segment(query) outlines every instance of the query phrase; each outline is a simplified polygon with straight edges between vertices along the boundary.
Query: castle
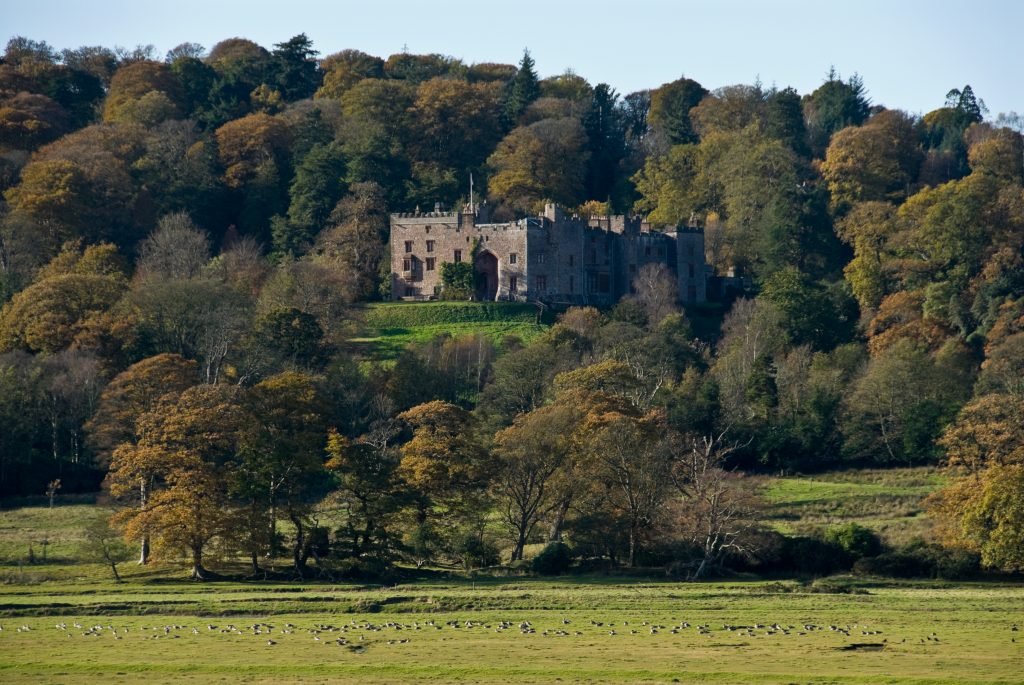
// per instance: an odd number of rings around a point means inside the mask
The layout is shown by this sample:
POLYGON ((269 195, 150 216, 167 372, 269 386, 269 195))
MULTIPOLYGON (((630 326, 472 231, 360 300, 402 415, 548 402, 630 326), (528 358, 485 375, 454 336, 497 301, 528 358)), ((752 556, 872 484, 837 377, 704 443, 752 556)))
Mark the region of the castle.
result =
POLYGON ((483 223, 482 214, 467 206, 462 211, 391 214, 392 300, 436 298, 442 288, 441 265, 446 262, 472 262, 476 300, 489 301, 539 301, 556 305, 611 305, 630 292, 640 268, 653 263, 666 265, 676 280, 679 301, 686 304, 706 301, 708 268, 705 262, 703 231, 681 227, 663 231, 653 230, 645 220, 622 216, 588 217, 567 216, 557 205, 547 204, 543 215, 506 223, 483 223))

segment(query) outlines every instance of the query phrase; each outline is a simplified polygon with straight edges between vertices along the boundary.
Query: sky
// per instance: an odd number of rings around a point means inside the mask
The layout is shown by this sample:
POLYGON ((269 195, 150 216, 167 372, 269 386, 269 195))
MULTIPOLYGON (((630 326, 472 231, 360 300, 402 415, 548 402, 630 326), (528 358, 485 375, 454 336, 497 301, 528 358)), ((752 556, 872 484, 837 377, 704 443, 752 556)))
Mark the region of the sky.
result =
POLYGON ((208 49, 224 38, 245 37, 269 48, 300 33, 306 33, 323 56, 351 47, 382 57, 401 51, 448 54, 469 64, 481 62, 517 63, 528 47, 542 78, 572 70, 594 84, 607 82, 621 94, 657 86, 685 75, 710 89, 741 83, 793 88, 805 95, 822 84, 832 66, 845 79, 859 73, 873 103, 920 115, 943 105, 947 91, 969 84, 994 116, 1002 111, 1024 113, 1024 0, 617 0, 515 0, 491 4, 483 0, 288 0, 91 0, 0 0, 0 39, 20 35, 57 47, 154 45, 160 55, 182 42, 198 42, 208 49))

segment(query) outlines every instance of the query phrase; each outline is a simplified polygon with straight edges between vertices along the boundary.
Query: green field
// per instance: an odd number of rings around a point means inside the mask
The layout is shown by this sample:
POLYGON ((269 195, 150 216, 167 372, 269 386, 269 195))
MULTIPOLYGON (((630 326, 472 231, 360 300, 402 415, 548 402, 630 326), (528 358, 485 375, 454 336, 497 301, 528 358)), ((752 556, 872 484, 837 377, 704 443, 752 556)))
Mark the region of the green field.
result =
POLYGON ((509 336, 514 336, 527 343, 547 329, 546 323, 538 323, 538 309, 534 304, 514 303, 429 302, 409 303, 370 303, 359 309, 363 324, 358 335, 348 340, 354 352, 366 360, 384 362, 393 361, 408 345, 426 343, 441 335, 457 337, 483 333, 496 345, 509 336))
POLYGON ((0 635, 0 677, 5 683, 140 682, 414 682, 501 683, 579 682, 856 683, 1020 683, 1024 646, 1011 627, 1024 624, 1024 587, 999 585, 868 585, 860 595, 781 592, 798 586, 767 583, 678 584, 661 582, 590 579, 564 582, 535 580, 418 582, 381 589, 356 586, 205 585, 133 582, 118 590, 104 584, 66 583, 0 588, 3 631, 0 635))
MULTIPOLYGON (((353 683, 435 682, 442 683, 1024 683, 1024 627, 1024 585, 1006 582, 913 582, 841 577, 807 583, 742 579, 696 583, 671 582, 655 570, 644 576, 589 576, 550 580, 524 577, 502 578, 436 573, 393 585, 308 581, 196 583, 185 581, 183 567, 120 565, 127 582, 114 584, 106 567, 77 561, 83 525, 104 508, 61 497, 53 510, 40 503, 0 511, 0 683, 158 682, 353 683), (38 563, 24 562, 31 543, 38 563), (46 539, 48 560, 42 563, 40 542, 46 539)), ((830 522, 919 520, 920 499, 938 483, 936 473, 922 469, 821 474, 812 477, 764 479, 775 522, 797 528, 830 522)), ((213 567, 241 575, 245 568, 236 561, 210 559, 213 567)))

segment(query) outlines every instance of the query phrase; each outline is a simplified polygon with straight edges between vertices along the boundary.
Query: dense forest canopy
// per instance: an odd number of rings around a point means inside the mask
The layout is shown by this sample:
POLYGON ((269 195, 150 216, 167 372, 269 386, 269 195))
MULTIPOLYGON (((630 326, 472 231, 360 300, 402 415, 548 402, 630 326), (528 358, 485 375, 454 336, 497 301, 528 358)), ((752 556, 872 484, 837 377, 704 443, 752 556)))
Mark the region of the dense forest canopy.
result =
POLYGON ((204 550, 215 544, 258 559, 286 542, 298 570, 327 550, 358 559, 492 559, 495 522, 518 560, 529 541, 567 537, 578 551, 634 562, 690 554, 701 571, 751 547, 759 506, 740 474, 750 470, 814 470, 840 466, 946 464, 954 478, 932 503, 945 543, 975 551, 992 568, 1021 569, 1024 394, 1024 120, 1014 113, 990 114, 969 85, 952 84, 943 106, 919 117, 872 102, 861 78, 830 72, 812 93, 755 84, 700 84, 687 77, 628 95, 570 72, 541 79, 527 51, 518 65, 464 62, 440 54, 375 56, 350 49, 324 57, 303 34, 266 48, 243 38, 177 46, 162 59, 150 49, 56 48, 21 36, 8 41, 0 70, 0 495, 39 494, 59 476, 65 489, 106 488, 125 505, 116 522, 150 554, 188 554, 202 576, 204 550), (655 277, 609 311, 571 308, 537 341, 444 337, 407 349, 388 366, 360 360, 349 343, 359 325, 359 304, 388 295, 388 212, 466 203, 471 175, 495 218, 522 217, 552 200, 584 214, 639 213, 664 226, 695 222, 704 228, 708 263, 746 278, 746 291, 737 300, 683 310, 663 297, 655 277), (326 531, 315 525, 314 509, 331 497, 348 512, 342 530, 326 531))

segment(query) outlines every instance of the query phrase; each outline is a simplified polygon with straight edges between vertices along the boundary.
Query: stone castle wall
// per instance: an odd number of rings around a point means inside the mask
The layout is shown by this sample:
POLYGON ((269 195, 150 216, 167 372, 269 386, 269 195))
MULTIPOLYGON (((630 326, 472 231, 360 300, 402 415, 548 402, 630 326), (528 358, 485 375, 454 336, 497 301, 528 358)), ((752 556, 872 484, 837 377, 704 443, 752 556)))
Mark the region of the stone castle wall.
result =
POLYGON ((702 231, 678 229, 666 232, 653 231, 641 220, 618 216, 585 219, 565 216, 556 206, 548 205, 544 215, 507 223, 478 223, 475 215, 467 210, 461 213, 394 214, 391 218, 392 299, 427 299, 439 294, 442 283, 440 273, 443 262, 471 262, 477 275, 477 299, 539 300, 555 304, 612 304, 631 291, 631 283, 644 264, 663 263, 677 276, 680 302, 700 302, 706 299, 706 271, 702 231))

